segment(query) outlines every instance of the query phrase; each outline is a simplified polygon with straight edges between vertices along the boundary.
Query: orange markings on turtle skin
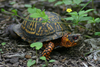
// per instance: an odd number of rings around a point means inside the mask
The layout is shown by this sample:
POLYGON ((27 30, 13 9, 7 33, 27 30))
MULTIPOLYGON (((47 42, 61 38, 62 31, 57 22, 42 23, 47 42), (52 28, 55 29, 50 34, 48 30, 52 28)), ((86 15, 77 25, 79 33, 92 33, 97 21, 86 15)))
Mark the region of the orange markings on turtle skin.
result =
POLYGON ((46 53, 42 53, 44 57, 46 54, 46 53))
POLYGON ((46 57, 47 59, 54 48, 54 43, 50 42, 49 41, 48 46, 49 47, 43 46, 46 47, 44 51, 43 50, 42 55, 46 57))
POLYGON ((47 52, 47 55, 50 55, 50 52, 47 52))
POLYGON ((62 37, 60 46, 69 47, 71 47, 76 45, 78 44, 74 42, 74 39, 73 42, 70 41, 68 37, 68 34, 71 34, 69 33, 67 34, 66 34, 62 37))
POLYGON ((49 48, 48 51, 51 51, 49 48))

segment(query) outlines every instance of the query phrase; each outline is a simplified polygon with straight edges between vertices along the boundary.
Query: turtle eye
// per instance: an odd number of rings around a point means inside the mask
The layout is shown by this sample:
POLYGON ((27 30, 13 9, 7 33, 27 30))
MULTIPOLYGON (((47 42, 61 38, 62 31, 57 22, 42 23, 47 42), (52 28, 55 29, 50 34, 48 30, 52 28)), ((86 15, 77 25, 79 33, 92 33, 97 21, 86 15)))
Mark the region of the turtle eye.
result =
POLYGON ((77 40, 78 38, 78 36, 74 35, 73 38, 73 40, 77 40))

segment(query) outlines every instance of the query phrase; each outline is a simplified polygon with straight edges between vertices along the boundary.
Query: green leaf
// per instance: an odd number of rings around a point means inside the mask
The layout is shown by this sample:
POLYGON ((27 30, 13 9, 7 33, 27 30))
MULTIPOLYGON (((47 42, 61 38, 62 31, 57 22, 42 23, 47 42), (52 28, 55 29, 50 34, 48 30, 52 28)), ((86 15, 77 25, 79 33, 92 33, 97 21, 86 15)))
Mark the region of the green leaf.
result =
POLYGON ((43 64, 42 67, 45 67, 47 65, 43 64))
POLYGON ((48 1, 46 0, 40 0, 43 1, 48 1))
POLYGON ((73 19, 78 20, 78 16, 79 17, 77 12, 70 12, 72 13, 68 13, 72 16, 73 19))
POLYGON ((70 12, 72 13, 68 13, 73 16, 74 14, 74 16, 78 16, 78 13, 76 12, 70 12))
POLYGON ((43 17, 47 14, 45 14, 45 10, 41 11, 40 10, 41 17, 43 17))
POLYGON ((96 23, 100 23, 100 17, 97 22, 96 20, 96 23))
POLYGON ((80 11, 78 12, 80 16, 81 15, 85 14, 85 11, 80 11))
POLYGON ((95 36, 96 35, 100 36, 100 32, 95 32, 95 36))
POLYGON ((36 50, 40 50, 38 49, 42 48, 43 45, 42 42, 37 42, 33 43, 29 46, 33 48, 34 47, 36 47, 36 50))
POLYGON ((36 62, 34 59, 32 62, 32 59, 29 59, 27 63, 27 66, 29 67, 35 64, 36 62))
POLYGON ((1 49, 0 49, 1 52, 3 50, 1 49))
POLYGON ((32 5, 28 4, 23 5, 26 7, 32 7, 32 5))
POLYGON ((17 15, 17 10, 16 9, 12 9, 14 10, 10 10, 15 14, 12 15, 17 15))
POLYGON ((80 0, 73 0, 74 3, 78 5, 83 1, 80 0))
POLYGON ((5 11, 2 7, 1 10, 1 12, 4 12, 5 11))
POLYGON ((58 1, 57 4, 56 2, 54 6, 60 5, 64 3, 62 1, 58 1))
POLYGON ((96 22, 98 22, 100 19, 100 18, 96 18, 95 21, 96 22))
POLYGON ((96 10, 92 11, 96 14, 98 14, 98 12, 96 10))
POLYGON ((41 18, 45 19, 47 22, 49 18, 48 19, 48 15, 45 15, 45 16, 41 18))
POLYGON ((92 17, 79 17, 79 21, 85 21, 92 20, 92 17))
POLYGON ((10 2, 11 5, 15 4, 17 2, 10 2))
POLYGON ((48 0, 48 2, 53 2, 57 0, 55 0, 48 0))
POLYGON ((46 60, 46 58, 47 57, 43 56, 39 58, 42 60, 46 60))
POLYGON ((38 13, 34 13, 30 15, 30 17, 35 18, 41 17, 42 16, 38 13))
POLYGON ((66 5, 71 5, 72 4, 72 0, 63 0, 63 3, 66 5))
POLYGON ((5 52, 0 52, 3 53, 5 52))
POLYGON ((90 20, 86 23, 94 23, 94 21, 92 20, 90 20))
POLYGON ((85 13, 85 11, 80 11, 79 13, 79 17, 87 16, 88 14, 85 13))
POLYGON ((48 62, 55 62, 55 60, 51 60, 48 62))
POLYGON ((6 43, 7 42, 2 42, 1 44, 3 47, 6 43))
POLYGON ((63 19, 70 20, 74 20, 73 17, 68 17, 66 18, 63 19))
POLYGON ((87 13, 94 10, 95 9, 89 9, 84 12, 87 13))
POLYGON ((35 13, 41 12, 41 10, 36 8, 31 8, 31 7, 27 9, 30 14, 35 13))
POLYGON ((80 6, 85 6, 87 4, 80 4, 80 6))
POLYGON ((30 14, 35 12, 34 11, 32 8, 28 8, 27 10, 30 14))

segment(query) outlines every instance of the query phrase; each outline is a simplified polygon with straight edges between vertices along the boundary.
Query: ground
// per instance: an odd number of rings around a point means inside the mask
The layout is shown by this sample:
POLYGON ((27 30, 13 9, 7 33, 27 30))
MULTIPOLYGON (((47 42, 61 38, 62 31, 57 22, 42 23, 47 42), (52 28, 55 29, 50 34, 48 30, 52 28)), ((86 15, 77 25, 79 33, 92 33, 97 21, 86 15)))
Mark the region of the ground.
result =
MULTIPOLYGON (((31 59, 36 60, 37 65, 36 63, 34 66, 35 67, 42 67, 43 64, 45 64, 45 61, 40 60, 39 57, 41 57, 41 54, 44 49, 45 48, 41 48, 41 49, 37 51, 38 52, 38 56, 37 61, 36 59, 36 50, 33 48, 31 48, 29 43, 22 41, 24 40, 18 39, 14 39, 9 35, 5 36, 3 35, 5 32, 6 27, 11 24, 15 23, 17 24, 22 22, 24 20, 18 17, 12 16, 11 14, 7 13, 0 12, 0 67, 27 67, 27 62, 30 58, 31 59), (2 43, 7 43, 4 45, 2 45, 2 43)), ((95 45, 97 47, 94 47, 93 44, 96 44, 98 44, 100 43, 100 39, 98 39, 98 41, 96 36, 95 38, 97 39, 92 38, 89 39, 85 37, 84 36, 87 33, 83 33, 80 31, 86 32, 88 31, 83 31, 85 30, 78 27, 79 28, 79 32, 77 33, 81 33, 83 36, 83 39, 81 43, 76 46, 68 48, 63 47, 59 48, 53 50, 50 56, 50 57, 52 57, 50 58, 55 60, 55 62, 51 63, 48 64, 48 67, 100 67, 100 57, 96 57, 98 56, 94 54, 98 53, 99 55, 99 52, 96 48, 98 49, 100 47, 100 44, 99 46, 95 45), (92 52, 89 50, 93 50, 92 52), (93 42, 93 43, 92 45, 91 43, 93 42)), ((7 0, 1 0, 0 6, 1 4, 2 6, 0 8, 2 8, 8 11, 10 11, 12 7, 13 10, 13 8, 18 10, 18 15, 22 16, 23 18, 23 14, 26 15, 27 15, 27 11, 25 6, 23 5, 28 3, 23 0, 19 1, 15 0, 11 0, 5 1, 7 0), (17 2, 13 5, 10 5, 9 3, 13 1, 17 2)), ((47 11, 55 12, 61 15, 61 17, 65 17, 66 10, 65 12, 63 7, 62 9, 63 6, 53 7, 53 4, 48 2, 43 2, 32 0, 34 1, 32 1, 27 4, 31 4, 32 5, 36 3, 36 7, 41 9, 41 10, 45 9, 47 11), (48 4, 50 5, 47 5, 48 4)))

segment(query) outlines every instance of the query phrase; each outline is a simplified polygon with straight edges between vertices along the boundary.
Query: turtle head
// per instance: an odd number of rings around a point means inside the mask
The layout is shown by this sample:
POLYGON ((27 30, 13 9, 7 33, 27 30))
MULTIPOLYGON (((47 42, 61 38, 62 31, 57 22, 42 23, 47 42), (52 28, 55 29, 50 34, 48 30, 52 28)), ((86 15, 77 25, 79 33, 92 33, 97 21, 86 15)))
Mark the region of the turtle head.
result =
POLYGON ((82 35, 80 34, 66 34, 62 37, 61 44, 62 46, 67 47, 71 47, 76 45, 79 44, 79 43, 82 39, 82 35))
POLYGON ((18 38, 17 34, 13 31, 13 27, 17 24, 13 24, 9 25, 8 27, 6 27, 4 36, 10 35, 10 36, 14 38, 18 38))

